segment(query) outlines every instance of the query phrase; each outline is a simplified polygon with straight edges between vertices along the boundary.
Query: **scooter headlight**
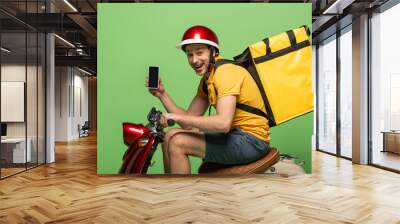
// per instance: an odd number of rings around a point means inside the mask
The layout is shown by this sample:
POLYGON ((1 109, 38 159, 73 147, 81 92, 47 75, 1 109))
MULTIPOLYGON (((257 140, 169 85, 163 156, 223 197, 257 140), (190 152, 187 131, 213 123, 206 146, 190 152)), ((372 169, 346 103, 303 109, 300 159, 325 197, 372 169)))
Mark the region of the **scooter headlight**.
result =
POLYGON ((149 140, 148 138, 142 138, 138 140, 138 143, 139 147, 143 147, 146 146, 149 140))

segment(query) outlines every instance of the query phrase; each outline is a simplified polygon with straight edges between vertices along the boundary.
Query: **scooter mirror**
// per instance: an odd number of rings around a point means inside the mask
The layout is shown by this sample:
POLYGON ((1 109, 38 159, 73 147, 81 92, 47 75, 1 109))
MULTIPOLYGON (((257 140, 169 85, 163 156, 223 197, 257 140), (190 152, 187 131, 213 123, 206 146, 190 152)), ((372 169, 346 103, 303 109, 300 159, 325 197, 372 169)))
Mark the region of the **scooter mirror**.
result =
POLYGON ((159 111, 154 107, 150 110, 150 111, 148 115, 148 117, 147 117, 149 122, 156 122, 160 120, 161 116, 161 112, 159 111))

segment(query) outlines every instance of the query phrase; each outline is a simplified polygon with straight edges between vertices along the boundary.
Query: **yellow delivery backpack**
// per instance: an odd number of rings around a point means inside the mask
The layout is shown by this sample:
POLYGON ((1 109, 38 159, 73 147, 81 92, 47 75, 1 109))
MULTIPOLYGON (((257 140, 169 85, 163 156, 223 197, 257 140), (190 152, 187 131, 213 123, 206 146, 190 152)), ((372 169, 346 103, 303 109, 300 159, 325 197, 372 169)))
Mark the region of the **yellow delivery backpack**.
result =
MULTIPOLYGON (((280 34, 272 36, 251 45, 241 54, 235 57, 233 61, 224 59, 218 60, 215 64, 215 69, 224 64, 229 63, 237 64, 246 68, 255 81, 260 91, 266 108, 265 112, 250 106, 237 103, 237 108, 266 117, 269 121, 269 125, 272 127, 309 112, 313 111, 312 74, 312 51, 309 38, 310 32, 307 26, 302 27, 284 32, 280 34)), ((204 84, 203 89, 208 94, 207 88, 204 84)))

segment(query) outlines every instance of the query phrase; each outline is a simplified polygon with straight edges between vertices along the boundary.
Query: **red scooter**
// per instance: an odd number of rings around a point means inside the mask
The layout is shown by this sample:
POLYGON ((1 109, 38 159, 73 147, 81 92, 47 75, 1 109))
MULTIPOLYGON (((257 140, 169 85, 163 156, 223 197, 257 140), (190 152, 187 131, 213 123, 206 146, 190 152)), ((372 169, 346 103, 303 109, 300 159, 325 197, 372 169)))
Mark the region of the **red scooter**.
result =
MULTIPOLYGON (((123 137, 124 143, 128 148, 123 156, 123 161, 121 167, 119 171, 120 174, 146 174, 154 153, 157 148, 158 144, 162 142, 165 134, 163 127, 160 122, 162 112, 153 107, 150 111, 147 117, 149 122, 145 127, 141 124, 137 124, 125 122, 123 124, 123 137)), ((169 126, 173 126, 176 122, 173 120, 168 120, 167 122, 169 126)))
MULTIPOLYGON (((160 120, 163 113, 153 107, 147 117, 149 122, 145 127, 141 124, 127 123, 128 122, 123 123, 123 139, 125 144, 128 148, 123 156, 123 161, 119 173, 122 174, 146 174, 151 161, 158 144, 162 142, 165 135, 160 120)), ((204 162, 199 168, 199 173, 229 174, 240 174, 261 173, 265 173, 266 170, 270 170, 274 173, 274 167, 272 167, 275 163, 279 161, 280 157, 278 150, 276 148, 272 148, 265 156, 254 162, 248 164, 230 165, 224 165, 204 162)), ((175 120, 167 120, 168 126, 172 126, 175 124, 175 120)))

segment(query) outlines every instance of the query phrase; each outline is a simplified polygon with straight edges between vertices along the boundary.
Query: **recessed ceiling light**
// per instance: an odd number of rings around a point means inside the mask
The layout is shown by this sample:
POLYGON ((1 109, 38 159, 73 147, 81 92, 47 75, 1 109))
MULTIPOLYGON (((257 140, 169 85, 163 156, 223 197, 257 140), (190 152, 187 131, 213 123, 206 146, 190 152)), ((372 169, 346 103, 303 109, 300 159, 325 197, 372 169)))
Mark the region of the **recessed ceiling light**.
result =
POLYGON ((91 76, 94 75, 89 72, 85 70, 78 67, 78 71, 79 70, 84 73, 89 75, 91 76))
POLYGON ((69 2, 67 1, 69 0, 64 0, 64 1, 73 11, 78 12, 78 10, 69 2))
POLYGON ((1 51, 3 51, 7 53, 10 53, 12 51, 4 47, 1 47, 1 51))
POLYGON ((75 48, 75 45, 74 45, 70 42, 60 36, 56 34, 53 35, 68 45, 74 48, 75 48))
POLYGON ((354 2, 356 0, 337 0, 331 4, 328 8, 324 10, 322 14, 326 15, 329 14, 342 14, 344 9, 354 2))

